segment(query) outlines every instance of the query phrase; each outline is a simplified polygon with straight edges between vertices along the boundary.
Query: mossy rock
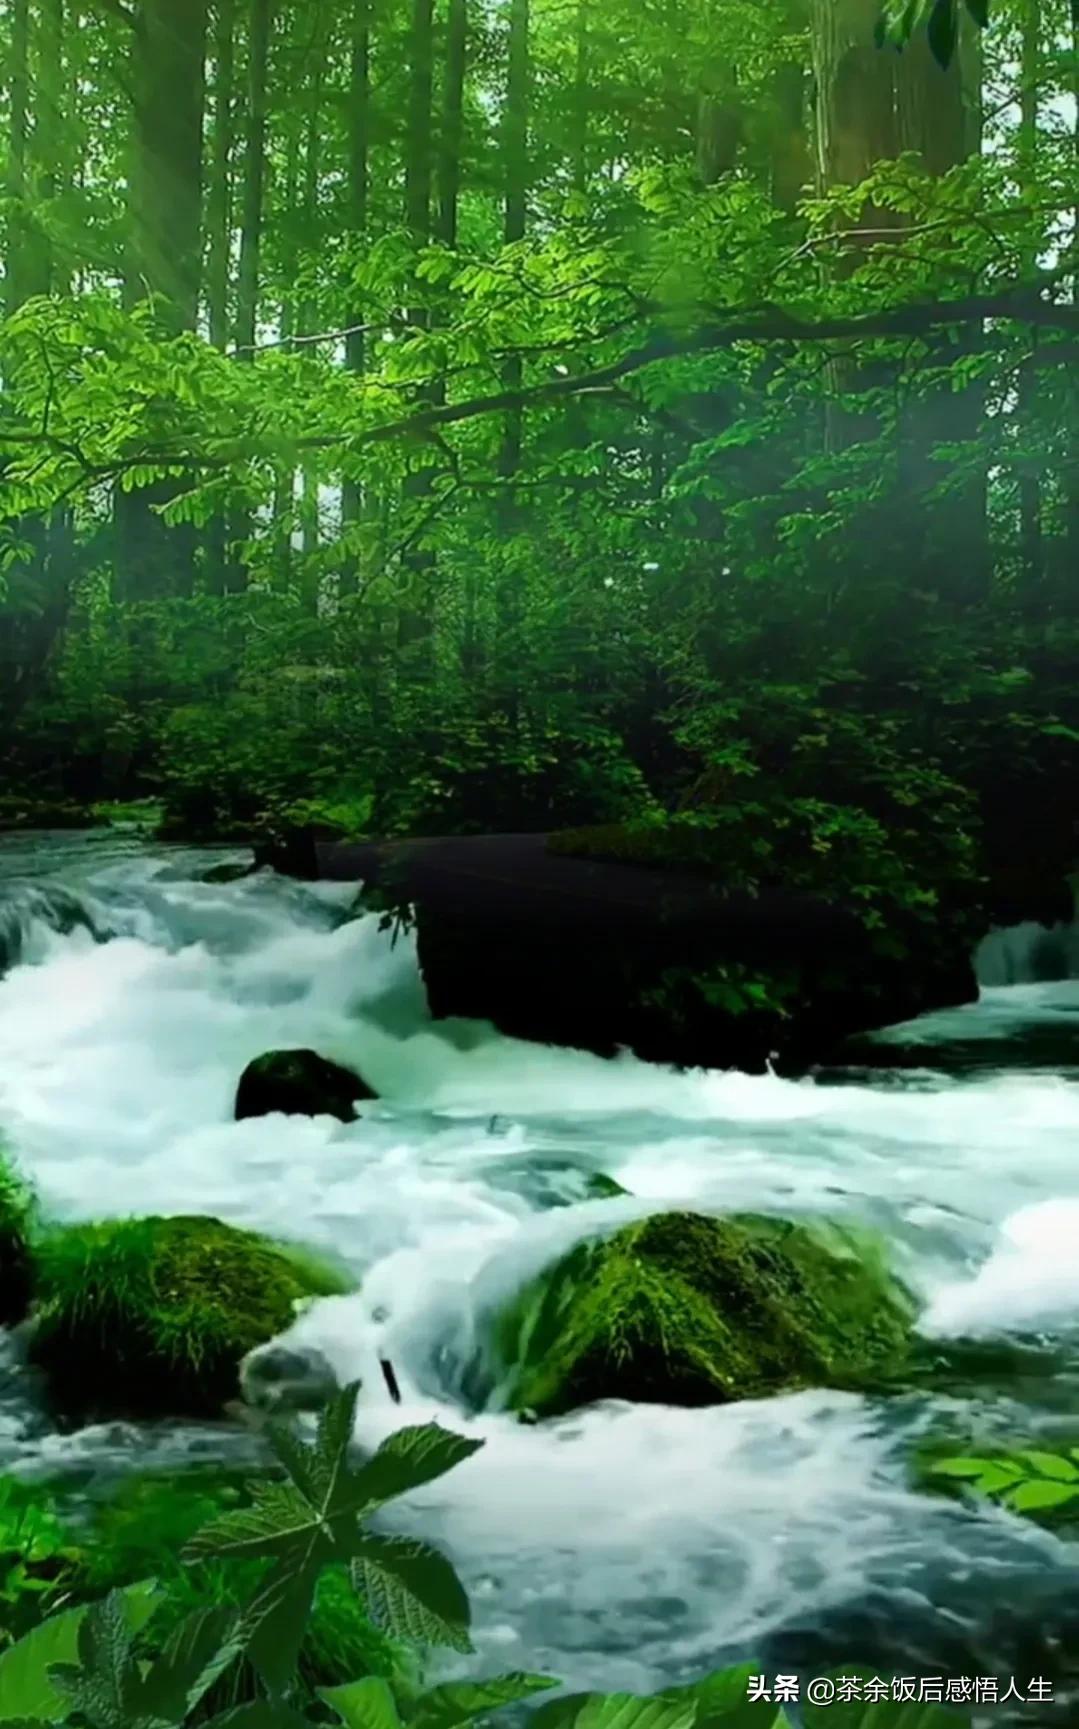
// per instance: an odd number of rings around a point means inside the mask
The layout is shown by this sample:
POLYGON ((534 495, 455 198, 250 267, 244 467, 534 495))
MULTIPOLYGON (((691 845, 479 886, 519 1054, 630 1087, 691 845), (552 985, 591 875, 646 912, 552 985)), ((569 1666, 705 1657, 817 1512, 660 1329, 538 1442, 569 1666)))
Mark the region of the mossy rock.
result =
POLYGON ((60 1228, 44 1237, 35 1250, 35 1300, 31 1358, 46 1372, 53 1401, 61 1410, 82 1416, 217 1416, 239 1392, 238 1369, 246 1353, 288 1328, 302 1299, 339 1294, 351 1287, 339 1271, 302 1252, 206 1217, 150 1218, 60 1228))
POLYGON ((15 1325, 25 1318, 29 1307, 31 1290, 30 1235, 34 1212, 34 1200, 31 1192, 15 1168, 0 1150, 0 1326, 15 1325))
POLYGON ((271 1051, 252 1061, 241 1076, 235 1102, 235 1116, 237 1120, 277 1113, 288 1115, 330 1115, 346 1123, 356 1119, 355 1103, 378 1096, 359 1075, 309 1049, 271 1051))
POLYGON ((580 1245, 525 1291, 499 1323, 493 1349, 503 1398, 510 1407, 550 1417, 605 1398, 694 1407, 735 1401, 807 1386, 858 1387, 905 1359, 917 1305, 889 1269, 874 1239, 836 1224, 746 1215, 721 1218, 671 1212, 625 1227, 609 1238, 580 1245))

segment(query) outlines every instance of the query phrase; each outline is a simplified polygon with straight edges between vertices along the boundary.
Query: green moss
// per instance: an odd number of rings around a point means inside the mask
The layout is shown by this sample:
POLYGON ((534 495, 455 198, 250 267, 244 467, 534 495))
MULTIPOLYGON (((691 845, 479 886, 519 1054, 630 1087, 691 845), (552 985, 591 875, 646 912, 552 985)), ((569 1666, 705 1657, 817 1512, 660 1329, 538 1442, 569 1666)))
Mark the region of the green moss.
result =
POLYGON ((47 1371, 56 1403, 81 1414, 214 1416, 237 1394, 237 1369, 245 1353, 288 1327, 299 1300, 347 1291, 349 1282, 336 1270, 310 1256, 206 1217, 136 1219, 55 1230, 43 1238, 35 1253, 35 1327, 31 1357, 47 1371))
POLYGON ((731 838, 727 832, 671 819, 664 822, 646 821, 600 825, 556 832, 548 837, 547 846, 550 852, 564 856, 666 869, 676 869, 709 876, 730 867, 732 860, 731 838))
POLYGON ((581 1245, 523 1294, 499 1327, 495 1348, 502 1365, 509 1368, 508 1404, 550 1416, 605 1397, 696 1406, 749 1398, 795 1387, 856 1385, 906 1356, 915 1307, 911 1297, 888 1271, 874 1240, 834 1224, 745 1216, 717 1219, 691 1214, 664 1214, 624 1228, 608 1240, 581 1245))
POLYGON ((31 1191, 12 1162, 0 1148, 0 1325, 14 1325, 26 1316, 30 1298, 30 1238, 35 1212, 35 1202, 31 1191))

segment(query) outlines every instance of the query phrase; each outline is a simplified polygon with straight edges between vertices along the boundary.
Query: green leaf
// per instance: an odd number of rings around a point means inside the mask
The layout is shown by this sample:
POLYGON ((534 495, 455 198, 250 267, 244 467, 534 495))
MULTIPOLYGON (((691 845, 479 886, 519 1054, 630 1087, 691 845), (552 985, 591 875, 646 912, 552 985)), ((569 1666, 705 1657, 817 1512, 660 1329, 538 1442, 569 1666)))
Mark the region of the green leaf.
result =
POLYGON ((1064 1456, 1043 1451, 1027 1450, 1018 1456, 1029 1462, 1038 1473, 1043 1477, 1062 1482, 1079 1482, 1079 1470, 1073 1462, 1064 1456))
POLYGON ((940 67, 945 70, 950 64, 955 51, 958 29, 956 0, 936 0, 928 22, 928 39, 931 50, 940 67))
MULTIPOLYGON (((58 1719, 65 1714, 65 1696, 50 1677, 50 1670, 57 1665, 74 1665, 78 1655, 80 1629, 89 1612, 89 1606, 81 1606, 51 1615, 0 1656, 0 1723, 7 1724, 26 1718, 58 1719)), ((130 1634, 136 1635, 154 1613, 160 1598, 154 1581, 138 1583, 119 1593, 130 1634)))
MULTIPOLYGON (((837 1700, 820 1704, 804 1703, 802 1709, 804 1729, 971 1729, 972 1717, 969 1711, 927 1702, 900 1702, 889 1699, 878 1700, 837 1700)), ((861 1682, 882 1680, 890 1684, 890 1677, 879 1677, 869 1671, 848 1668, 832 1672, 831 1679, 837 1683, 843 1678, 861 1682)))
POLYGON ((192 1561, 220 1555, 241 1558, 276 1556, 292 1551, 310 1532, 318 1518, 301 1490, 288 1484, 262 1483, 249 1486, 255 1501, 251 1506, 228 1512, 213 1520, 190 1539, 183 1551, 184 1558, 192 1561))
POLYGON ((341 1686, 319 1689, 319 1696, 331 1707, 348 1729, 400 1729, 400 1719, 392 1692, 385 1681, 375 1676, 341 1686))
POLYGON ((218 1715, 204 1725, 204 1729, 310 1729, 309 1720, 289 1707, 277 1701, 262 1699, 239 1706, 218 1715))
POLYGON ((664 1692, 665 1699, 693 1701, 696 1707, 694 1729, 750 1729, 782 1729, 787 1720, 781 1706, 766 1700, 748 1699, 750 1678, 761 1674, 761 1664, 757 1662, 735 1666, 716 1672, 689 1686, 664 1692))
POLYGON ((418 1700, 409 1718, 409 1729, 452 1729, 477 1717, 521 1701, 558 1686, 559 1682, 552 1677, 525 1673, 511 1673, 479 1682, 449 1682, 431 1689, 418 1700))
POLYGON ((696 1716, 696 1702, 691 1697, 643 1696, 621 1693, 595 1693, 565 1697, 541 1707, 530 1717, 530 1729, 691 1729, 696 1716))
POLYGON ((171 1634, 162 1653, 144 1676, 138 1700, 141 1713, 179 1724, 201 1701, 214 1684, 243 1651, 245 1627, 236 1612, 226 1607, 193 1612, 171 1634))
POLYGON ((961 1478, 975 1479, 981 1477, 993 1462, 985 1458, 963 1457, 942 1459, 931 1466, 932 1474, 961 1478))
POLYGON ((1018 1512, 1031 1512, 1060 1506, 1079 1498, 1079 1484, 1039 1480, 1029 1480, 1010 1490, 1005 1497, 1007 1506, 1018 1512))
POLYGON ((477 1452, 484 1444, 482 1440, 464 1437, 443 1429, 436 1424, 401 1429, 390 1436, 367 1463, 352 1478, 348 1487, 348 1505, 358 1511, 375 1507, 437 1479, 477 1452))
POLYGON ((322 1563, 318 1558, 295 1570, 288 1560, 278 1563, 247 1606, 244 1617, 254 1625, 247 1643, 248 1655, 272 1696, 283 1693, 294 1673, 308 1621, 322 1563))
POLYGON ((373 1622, 391 1634, 421 1644, 446 1645, 466 1653, 472 1649, 468 1631, 471 1619, 468 1597, 451 1564, 438 1551, 417 1540, 400 1536, 364 1534, 359 1538, 350 1570, 354 1587, 363 1598, 373 1622))

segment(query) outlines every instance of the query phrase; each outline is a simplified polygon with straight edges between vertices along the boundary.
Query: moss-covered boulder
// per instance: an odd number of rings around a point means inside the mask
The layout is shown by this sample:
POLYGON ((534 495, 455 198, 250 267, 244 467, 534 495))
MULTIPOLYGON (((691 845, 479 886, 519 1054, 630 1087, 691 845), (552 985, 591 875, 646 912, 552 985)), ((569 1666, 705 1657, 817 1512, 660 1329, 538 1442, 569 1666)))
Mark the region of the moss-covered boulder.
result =
POLYGON ((239 1364, 250 1350, 288 1328, 302 1299, 338 1294, 350 1288, 344 1275, 302 1252, 206 1217, 150 1218, 77 1226, 48 1233, 36 1247, 31 1357, 46 1373, 53 1402, 60 1410, 83 1417, 216 1416, 239 1394, 239 1364))
POLYGON ((346 1123, 356 1119, 355 1103, 378 1096, 360 1076, 308 1049, 270 1051, 249 1064, 239 1082, 235 1105, 236 1120, 277 1113, 288 1115, 331 1115, 346 1123))
POLYGON ((0 1326, 15 1325, 24 1318, 29 1307, 31 1282, 29 1237, 34 1207, 32 1194, 14 1166, 0 1150, 0 1326))
POLYGON ((607 1239, 581 1244, 524 1292, 498 1324, 494 1353, 504 1401, 512 1408, 552 1416, 604 1398, 699 1407, 807 1386, 854 1386, 894 1369, 906 1356, 916 1304, 890 1270, 873 1239, 835 1224, 746 1215, 721 1218, 673 1212, 632 1224, 607 1239))

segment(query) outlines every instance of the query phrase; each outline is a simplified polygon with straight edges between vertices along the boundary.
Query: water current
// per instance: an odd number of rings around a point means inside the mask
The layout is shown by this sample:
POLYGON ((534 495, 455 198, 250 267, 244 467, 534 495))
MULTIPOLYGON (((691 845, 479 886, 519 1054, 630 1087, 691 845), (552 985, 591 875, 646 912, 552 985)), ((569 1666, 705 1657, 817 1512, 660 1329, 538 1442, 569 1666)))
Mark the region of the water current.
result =
MULTIPOLYGON (((806 1674, 843 1659, 938 1674, 1056 1674, 1062 1723, 1077 1720, 1066 1651, 1079 1648, 1079 1551, 1068 1541, 1004 1511, 925 1494, 909 1471, 916 1449, 931 1437, 1079 1439, 1079 981, 1067 977, 1076 943, 1060 932, 1051 956, 1036 932, 991 939, 979 960, 985 984, 979 1005, 927 1018, 883 1040, 877 1064, 792 1080, 715 1071, 691 1073, 518 1043, 479 1023, 431 1023, 410 944, 356 911, 354 887, 292 883, 265 873, 228 883, 200 880, 228 854, 148 848, 120 837, 8 837, 0 851, 0 1119, 0 1130, 55 1219, 198 1211, 331 1250, 362 1279, 362 1294, 319 1304, 297 1322, 296 1337, 319 1346, 343 1380, 363 1379, 358 1439, 371 1444, 403 1421, 437 1420, 484 1436, 483 1451, 394 1516, 451 1552, 472 1592, 482 1668, 545 1668, 579 1685, 649 1689, 744 1656, 806 1674), (458 1375, 482 1315, 534 1269, 601 1223, 671 1206, 832 1214, 879 1227, 924 1302, 922 1331, 946 1352, 967 1341, 952 1378, 873 1399, 821 1390, 707 1411, 607 1404, 535 1427, 463 1408, 458 1375), (236 1080, 248 1060, 272 1047, 304 1045, 359 1068, 381 1096, 353 1126, 322 1118, 231 1120, 236 1080), (613 1176, 629 1193, 616 1201, 586 1199, 590 1174, 613 1176), (376 1365, 392 1360, 404 1395, 395 1408, 376 1365)), ((70 1434, 53 1429, 0 1334, 0 1471, 105 1471, 243 1454, 256 1443, 243 1427, 102 1425, 70 1434)))

